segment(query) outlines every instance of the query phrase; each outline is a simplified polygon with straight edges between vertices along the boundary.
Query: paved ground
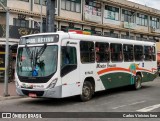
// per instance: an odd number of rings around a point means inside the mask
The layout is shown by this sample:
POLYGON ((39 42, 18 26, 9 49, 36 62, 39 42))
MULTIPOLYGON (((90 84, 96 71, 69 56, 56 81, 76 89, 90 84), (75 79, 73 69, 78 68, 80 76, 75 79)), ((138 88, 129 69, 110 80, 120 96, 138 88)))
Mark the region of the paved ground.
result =
MULTIPOLYGON (((12 82, 8 83, 8 94, 11 96, 17 96, 16 92, 15 83, 16 82, 12 82)), ((0 97, 2 97, 4 93, 4 83, 2 82, 0 82, 0 97)))
MULTIPOLYGON (((1 101, 0 102, 0 112, 137 112, 137 113, 142 111, 145 112, 151 112, 149 113, 156 112, 160 113, 160 77, 159 77, 153 81, 154 82, 144 83, 142 89, 136 91, 132 90, 129 88, 119 88, 105 91, 97 93, 96 94, 92 100, 87 102, 80 102, 78 98, 76 97, 67 98, 63 99, 54 99, 32 98, 20 98, 11 100, 1 101)), ((71 121, 77 120, 79 121, 83 120, 84 121, 95 121, 106 120, 113 121, 118 120, 114 118, 110 119, 81 119, 83 118, 77 119, 72 119, 66 118, 62 119, 58 118, 60 119, 51 119, 49 120, 56 121, 60 120, 71 121)), ((144 119, 140 118, 142 119, 125 119, 128 121, 145 121, 145 120, 149 121, 152 119, 144 119)), ((118 121, 124 121, 124 118, 120 119, 119 117, 118 121)), ((35 121, 35 119, 30 119, 27 121, 35 121)), ((158 121, 160 119, 154 119, 154 121, 158 121)), ((7 121, 15 121, 11 119, 7 121)), ((48 119, 44 119, 42 120, 48 121, 48 119)))

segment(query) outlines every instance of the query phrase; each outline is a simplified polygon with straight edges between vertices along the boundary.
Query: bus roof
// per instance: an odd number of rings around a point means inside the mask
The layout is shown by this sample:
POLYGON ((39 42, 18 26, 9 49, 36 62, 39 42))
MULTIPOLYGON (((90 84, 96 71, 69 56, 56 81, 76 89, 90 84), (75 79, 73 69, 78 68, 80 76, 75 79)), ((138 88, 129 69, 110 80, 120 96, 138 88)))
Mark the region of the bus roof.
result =
POLYGON ((92 41, 106 42, 111 43, 117 43, 128 44, 143 45, 155 45, 155 43, 153 42, 141 41, 133 40, 127 39, 129 40, 125 39, 116 38, 106 37, 101 36, 87 35, 83 35, 71 33, 69 33, 70 37, 70 38, 77 39, 81 38, 81 40, 92 41))
POLYGON ((114 38, 101 36, 89 35, 78 34, 75 32, 70 32, 56 31, 58 32, 43 33, 34 34, 22 36, 23 37, 39 36, 42 35, 49 35, 58 34, 58 35, 62 37, 60 38, 66 39, 70 38, 73 39, 87 41, 97 41, 102 42, 115 43, 128 44, 143 45, 150 45, 154 46, 153 45, 155 46, 155 43, 153 42, 141 41, 126 39, 114 38))

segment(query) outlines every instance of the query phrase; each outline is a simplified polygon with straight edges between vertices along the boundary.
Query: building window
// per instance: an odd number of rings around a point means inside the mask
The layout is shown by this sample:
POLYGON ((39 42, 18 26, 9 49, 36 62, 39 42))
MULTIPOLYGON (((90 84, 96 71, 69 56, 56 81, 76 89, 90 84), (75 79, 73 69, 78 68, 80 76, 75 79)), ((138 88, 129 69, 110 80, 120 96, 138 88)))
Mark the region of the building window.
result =
POLYGON ((14 26, 25 27, 29 28, 29 21, 28 20, 18 19, 17 18, 13 18, 13 24, 14 26))
POLYGON ((148 16, 146 15, 141 14, 137 13, 137 24, 143 26, 148 26, 148 16))
POLYGON ((129 39, 134 40, 135 39, 133 35, 130 35, 130 37, 128 32, 125 34, 127 35, 121 34, 121 38, 124 39, 129 39))
POLYGON ((99 4, 97 0, 91 1, 93 0, 86 0, 85 4, 86 6, 85 10, 89 13, 93 14, 91 15, 101 16, 101 6, 100 2, 99 4))
POLYGON ((148 41, 149 40, 145 37, 142 37, 136 36, 136 40, 144 41, 148 41))
POLYGON ((108 32, 104 32, 104 36, 108 37, 117 38, 120 36, 116 33, 108 32))
POLYGON ((67 32, 68 26, 61 26, 61 31, 67 32))
POLYGON ((135 23, 134 22, 134 12, 133 12, 126 10, 122 9, 122 21, 127 22, 135 23))
POLYGON ((150 18, 150 22, 151 20, 150 25, 151 27, 155 27, 155 28, 159 29, 159 18, 151 17, 150 18))
MULTIPOLYGON (((35 5, 36 4, 40 4, 39 5, 41 4, 41 0, 34 0, 35 5)), ((45 5, 46 7, 46 0, 42 0, 42 5, 45 5)))
POLYGON ((62 0, 61 3, 61 8, 64 10, 66 10, 80 13, 81 11, 81 0, 62 0))
POLYGON ((40 29, 41 22, 32 21, 34 22, 34 28, 40 29))
POLYGON ((29 2, 29 0, 19 0, 22 1, 29 2))
POLYGON ((118 20, 117 21, 119 20, 119 8, 114 7, 106 5, 105 6, 105 10, 106 10, 105 14, 108 14, 104 16, 106 16, 106 19, 118 20))

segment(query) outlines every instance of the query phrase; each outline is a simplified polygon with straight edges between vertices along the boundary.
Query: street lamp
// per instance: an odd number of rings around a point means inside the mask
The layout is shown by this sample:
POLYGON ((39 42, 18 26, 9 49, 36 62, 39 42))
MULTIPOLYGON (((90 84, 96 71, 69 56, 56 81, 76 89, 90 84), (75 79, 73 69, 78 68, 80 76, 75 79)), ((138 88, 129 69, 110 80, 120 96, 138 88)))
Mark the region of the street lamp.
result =
MULTIPOLYGON (((29 18, 29 20, 31 20, 37 23, 40 28, 40 33, 42 33, 42 24, 40 24, 39 22, 32 18, 29 18)), ((42 21, 40 22, 42 23, 42 21)))
POLYGON ((4 92, 3 96, 6 96, 4 97, 9 96, 10 96, 8 93, 8 68, 9 58, 8 60, 9 56, 9 43, 8 45, 9 39, 9 9, 8 8, 4 6, 2 2, 0 2, 0 6, 5 10, 6 14, 6 39, 5 54, 5 73, 4 88, 4 92))

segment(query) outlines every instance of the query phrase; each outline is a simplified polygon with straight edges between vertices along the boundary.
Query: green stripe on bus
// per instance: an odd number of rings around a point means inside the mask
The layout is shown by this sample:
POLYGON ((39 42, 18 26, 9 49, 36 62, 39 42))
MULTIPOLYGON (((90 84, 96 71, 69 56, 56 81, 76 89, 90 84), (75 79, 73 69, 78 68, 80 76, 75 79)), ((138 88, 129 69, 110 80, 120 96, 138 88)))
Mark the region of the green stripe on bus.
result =
MULTIPOLYGON (((106 74, 102 76, 100 76, 100 80, 101 79, 103 84, 106 89, 108 89, 118 87, 130 85, 133 85, 135 81, 134 75, 133 77, 131 74, 122 72, 114 72, 116 73, 112 73, 106 74)), ((142 72, 143 76, 142 79, 142 83, 145 82, 153 81, 156 77, 156 74, 152 74, 147 72, 142 72)))
POLYGON ((100 76, 100 80, 101 79, 103 84, 106 89, 108 89, 122 86, 131 85, 131 77, 132 75, 128 73, 120 72, 115 72, 117 73, 112 73, 106 74, 102 76, 100 76))

